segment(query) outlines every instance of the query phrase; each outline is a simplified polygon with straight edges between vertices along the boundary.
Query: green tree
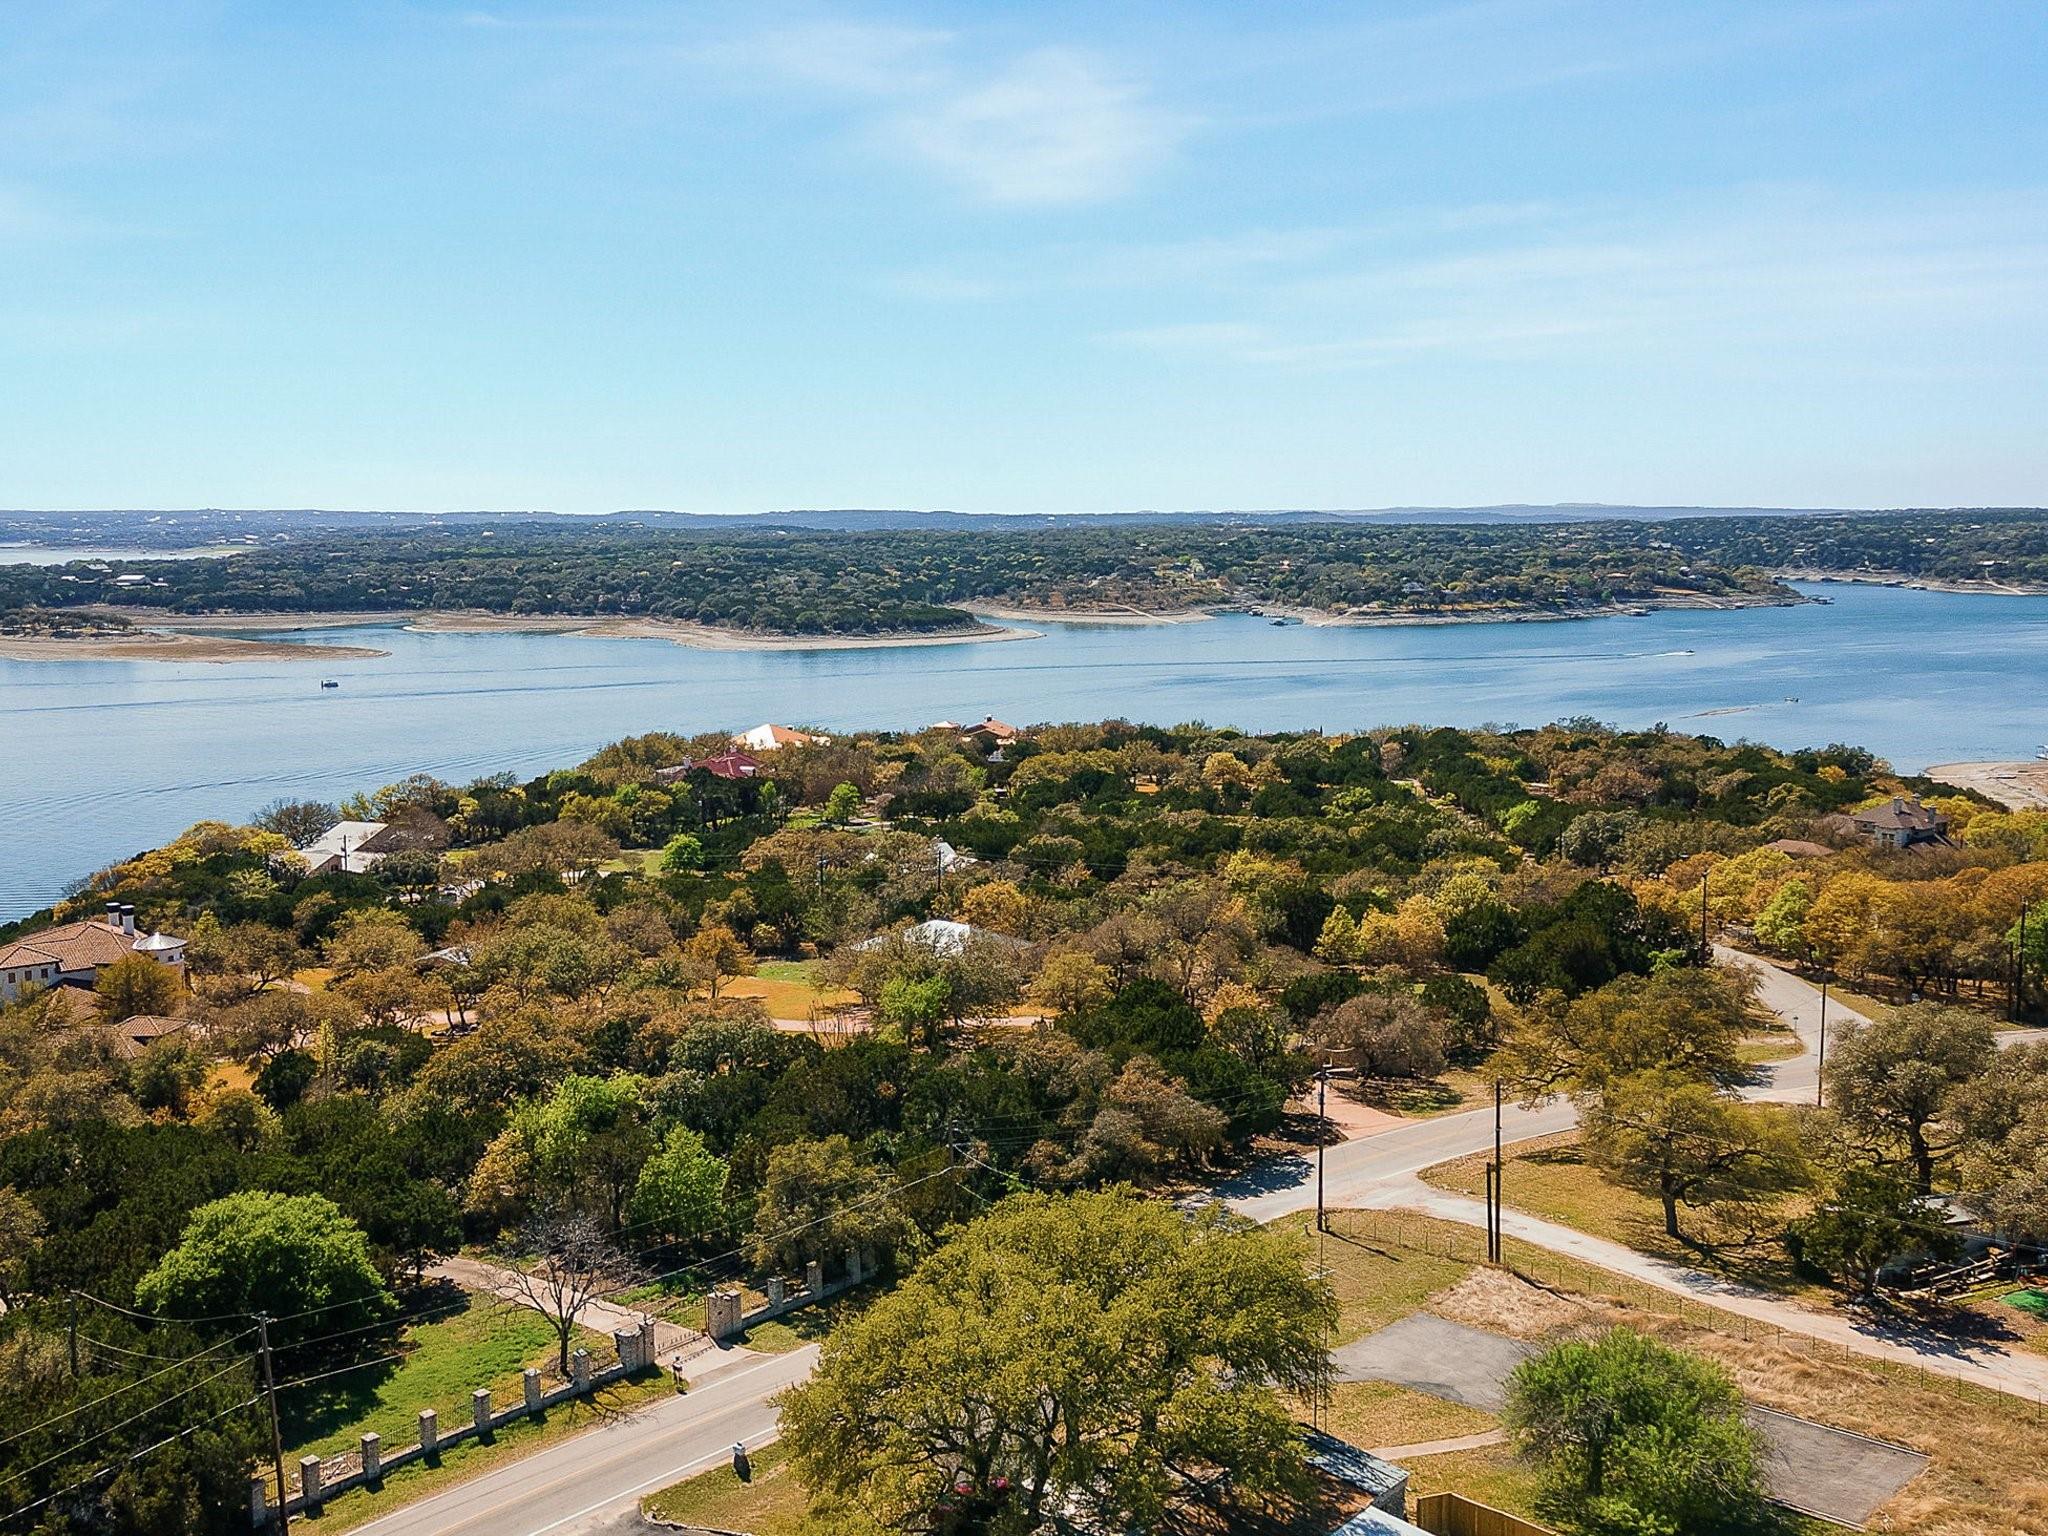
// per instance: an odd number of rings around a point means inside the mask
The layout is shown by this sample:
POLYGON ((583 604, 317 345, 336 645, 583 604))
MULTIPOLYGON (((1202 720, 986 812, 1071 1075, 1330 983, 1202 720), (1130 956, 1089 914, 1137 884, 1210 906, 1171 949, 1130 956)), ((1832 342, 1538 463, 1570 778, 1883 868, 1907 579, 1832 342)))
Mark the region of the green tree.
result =
POLYGON ((1681 967, 1642 977, 1625 977, 1569 1001, 1552 995, 1529 1010, 1510 1038, 1503 1063, 1508 1080, 1536 1099, 1560 1090, 1597 1093, 1608 1079, 1651 1069, 1672 1070, 1714 1085, 1731 1086, 1744 1080, 1749 1070, 1739 1055, 1740 1040, 1750 1027, 1749 998, 1752 985, 1746 973, 1681 967))
POLYGON ((1986 1068, 1997 1049, 1990 1023, 1972 1011, 1933 1004, 1916 1004, 1889 1010, 1867 1024, 1850 1029, 1831 1041, 1826 1077, 1827 1098, 1842 1126, 1873 1154, 1904 1157, 1922 1194, 1931 1189, 1936 1160, 1949 1146, 1936 1129, 1951 1092, 1986 1068))
POLYGON ((628 1212, 635 1226, 672 1241, 688 1242, 719 1230, 725 1221, 725 1197, 729 1174, 728 1163, 711 1153, 701 1135, 680 1125, 669 1132, 660 1149, 648 1157, 639 1171, 628 1212))
POLYGON ((782 1425, 798 1471, 833 1530, 864 1533, 931 1529, 940 1497, 965 1482, 970 1503, 992 1511, 1012 1489, 1007 1529, 1030 1530, 1056 1516, 1060 1526, 1110 1530, 1160 1529, 1213 1500, 1219 1479, 1252 1498, 1301 1491, 1303 1454, 1286 1394, 1306 1395, 1320 1379, 1334 1305, 1326 1285, 1309 1277, 1297 1239, 1246 1227, 1213 1208, 1193 1218, 1121 1190, 1071 1196, 1017 1195, 958 1231, 903 1284, 829 1339, 815 1377, 785 1396, 782 1425))
POLYGON ((265 1313, 286 1319, 273 1334, 273 1343, 374 1322, 389 1314, 393 1302, 372 1262, 366 1236, 332 1201, 321 1195, 294 1196, 248 1189, 202 1205, 192 1213, 177 1244, 136 1284, 137 1305, 172 1318, 265 1313))
POLYGON ((1666 1234, 1682 1239, 1678 1216, 1679 1206, 1756 1205, 1798 1186, 1805 1178, 1805 1163, 1792 1127, 1769 1110, 1745 1105, 1699 1080, 1668 1070, 1652 1069, 1609 1082, 1602 1093, 1583 1106, 1584 1145, 1590 1162, 1617 1181, 1655 1196, 1662 1206, 1666 1234))
POLYGON ((1503 1420, 1517 1449, 1541 1466, 1548 1513, 1585 1531, 1627 1536, 1714 1536, 1770 1529, 1776 1522, 1764 1495, 1762 1443, 1743 1418, 1740 1394, 1727 1374, 1710 1361, 1667 1347, 1623 1327, 1597 1340, 1562 1343, 1519 1364, 1509 1378, 1503 1420))
POLYGON ((674 874, 692 872, 703 868, 705 853, 702 841, 692 833, 679 833, 668 841, 663 849, 660 863, 663 873, 674 874))
POLYGON ((1962 1250, 1959 1238, 1937 1222, 1930 1221, 1911 1182, 1892 1169, 1851 1167, 1840 1175, 1825 1199, 1788 1231, 1788 1242, 1798 1259, 1852 1287, 1862 1297, 1874 1295, 1882 1270, 1894 1259, 1914 1252, 1935 1259, 1952 1258, 1962 1250))
POLYGON ((0 1185, 0 1309, 11 1309, 18 1305, 32 1260, 40 1245, 45 1229, 45 1222, 38 1207, 11 1185, 0 1185))
POLYGON ((179 971, 143 954, 128 954, 98 970, 94 983, 96 1006, 103 1021, 114 1023, 135 1016, 164 1016, 178 1014, 185 995, 185 985, 179 971))
POLYGON ((824 821, 840 826, 851 820, 860 811, 861 797, 858 787, 848 782, 841 782, 832 789, 827 797, 822 813, 824 821))
POLYGON ((841 1134, 819 1140, 797 1140, 778 1147, 770 1154, 748 1246, 755 1264, 786 1273, 812 1261, 841 1263, 855 1250, 868 1250, 885 1263, 917 1237, 895 1196, 894 1185, 887 1172, 841 1134))

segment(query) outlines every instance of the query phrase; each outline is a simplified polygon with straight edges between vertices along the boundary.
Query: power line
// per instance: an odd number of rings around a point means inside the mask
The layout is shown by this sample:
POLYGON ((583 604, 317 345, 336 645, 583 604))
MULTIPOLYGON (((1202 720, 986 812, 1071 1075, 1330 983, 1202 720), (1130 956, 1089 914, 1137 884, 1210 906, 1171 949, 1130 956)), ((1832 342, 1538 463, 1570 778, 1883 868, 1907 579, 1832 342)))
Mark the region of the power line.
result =
POLYGON ((170 1403, 199 1389, 240 1367, 247 1365, 255 1356, 245 1356, 232 1361, 221 1369, 138 1412, 63 1449, 28 1467, 9 1472, 0 1482, 21 1482, 37 1471, 65 1458, 84 1445, 88 1445, 149 1416, 170 1403))
POLYGON ((0 1445, 5 1445, 99 1405, 171 1372, 180 1366, 192 1363, 247 1335, 246 1333, 224 1340, 160 1370, 139 1378, 88 1402, 77 1405, 27 1428, 0 1437, 0 1445))
POLYGON ((6 1523, 93 1483, 119 1467, 132 1463, 220 1419, 255 1404, 261 1398, 252 1396, 133 1453, 121 1461, 97 1470, 87 1477, 0 1515, 0 1523, 6 1523))

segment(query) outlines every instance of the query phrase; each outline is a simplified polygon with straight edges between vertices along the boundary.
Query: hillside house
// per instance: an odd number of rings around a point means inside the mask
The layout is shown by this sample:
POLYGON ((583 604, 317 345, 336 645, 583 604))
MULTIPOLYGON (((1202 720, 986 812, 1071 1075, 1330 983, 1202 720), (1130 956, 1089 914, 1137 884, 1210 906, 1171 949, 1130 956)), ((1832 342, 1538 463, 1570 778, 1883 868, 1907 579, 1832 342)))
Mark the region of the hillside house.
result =
POLYGON ((349 820, 337 823, 314 842, 300 851, 307 862, 309 876, 339 873, 361 874, 369 872, 388 852, 378 842, 388 831, 388 825, 382 822, 349 820))
POLYGON ((764 723, 731 737, 731 746, 743 752, 766 753, 793 746, 829 744, 829 737, 804 733, 788 727, 770 723, 764 723))
POLYGON ((1949 846, 1948 819, 1911 796, 1895 796, 1883 804, 1849 812, 1843 817, 1829 819, 1837 824, 1846 823, 1846 829, 1880 848, 1905 849, 1920 846, 1949 846))
POLYGON ((105 917, 59 925, 0 946, 0 1001, 13 1001, 29 988, 50 988, 65 985, 91 989, 100 968, 132 954, 142 954, 182 971, 185 961, 186 940, 157 932, 138 934, 133 905, 109 902, 105 917))

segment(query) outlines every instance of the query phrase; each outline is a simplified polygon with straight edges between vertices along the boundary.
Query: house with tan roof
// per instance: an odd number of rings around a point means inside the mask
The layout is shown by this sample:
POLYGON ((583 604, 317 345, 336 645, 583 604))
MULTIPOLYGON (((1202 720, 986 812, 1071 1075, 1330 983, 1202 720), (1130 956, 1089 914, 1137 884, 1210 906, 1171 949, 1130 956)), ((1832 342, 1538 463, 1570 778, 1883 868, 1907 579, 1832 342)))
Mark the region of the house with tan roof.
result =
POLYGON ((13 1001, 29 988, 51 988, 63 985, 91 988, 100 968, 132 954, 141 954, 182 971, 187 941, 182 938, 160 933, 137 934, 134 906, 109 901, 105 917, 64 924, 19 938, 0 947, 0 1001, 13 1001))

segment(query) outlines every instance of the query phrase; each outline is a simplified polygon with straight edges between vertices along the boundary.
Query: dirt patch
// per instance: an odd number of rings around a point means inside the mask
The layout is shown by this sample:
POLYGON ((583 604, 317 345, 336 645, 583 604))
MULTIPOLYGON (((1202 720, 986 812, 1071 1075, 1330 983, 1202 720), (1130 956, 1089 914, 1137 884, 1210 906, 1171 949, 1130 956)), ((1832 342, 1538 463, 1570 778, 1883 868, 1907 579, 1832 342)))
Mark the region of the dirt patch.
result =
POLYGON ((1562 1331, 1578 1331, 1594 1321, 1594 1309, 1582 1300, 1544 1288, 1506 1270, 1477 1268, 1430 1301, 1430 1310, 1447 1320, 1525 1340, 1540 1340, 1562 1331))

